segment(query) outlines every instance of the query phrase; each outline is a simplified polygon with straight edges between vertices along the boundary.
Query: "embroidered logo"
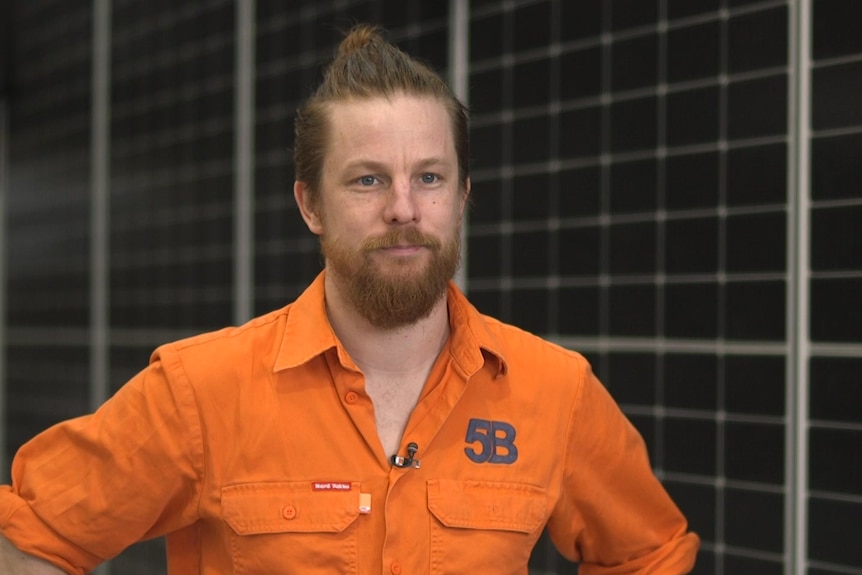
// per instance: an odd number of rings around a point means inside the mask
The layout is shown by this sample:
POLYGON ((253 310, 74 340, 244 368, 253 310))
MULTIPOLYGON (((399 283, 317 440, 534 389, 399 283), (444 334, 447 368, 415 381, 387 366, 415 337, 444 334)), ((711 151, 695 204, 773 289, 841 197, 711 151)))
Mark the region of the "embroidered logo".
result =
POLYGON ((328 482, 312 482, 311 486, 313 491, 350 491, 352 488, 352 484, 348 482, 334 482, 330 481, 328 482))
POLYGON ((469 420, 465 441, 470 446, 465 448, 465 453, 470 460, 477 463, 512 464, 518 459, 518 449, 515 444, 516 430, 511 424, 505 422, 484 420, 474 418, 469 420))

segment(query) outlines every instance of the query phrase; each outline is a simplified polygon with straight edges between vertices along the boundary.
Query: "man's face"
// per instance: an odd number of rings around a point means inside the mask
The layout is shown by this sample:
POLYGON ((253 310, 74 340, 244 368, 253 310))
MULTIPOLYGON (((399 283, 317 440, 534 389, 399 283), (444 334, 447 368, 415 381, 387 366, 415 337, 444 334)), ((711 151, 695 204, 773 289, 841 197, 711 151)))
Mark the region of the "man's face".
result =
POLYGON ((354 308, 375 326, 393 328, 412 324, 427 316, 443 295, 460 262, 460 227, 467 191, 459 186, 457 161, 449 115, 442 102, 431 98, 398 95, 390 99, 378 98, 334 103, 330 111, 329 146, 324 160, 319 197, 314 214, 305 216, 311 230, 319 235, 329 275, 354 308))

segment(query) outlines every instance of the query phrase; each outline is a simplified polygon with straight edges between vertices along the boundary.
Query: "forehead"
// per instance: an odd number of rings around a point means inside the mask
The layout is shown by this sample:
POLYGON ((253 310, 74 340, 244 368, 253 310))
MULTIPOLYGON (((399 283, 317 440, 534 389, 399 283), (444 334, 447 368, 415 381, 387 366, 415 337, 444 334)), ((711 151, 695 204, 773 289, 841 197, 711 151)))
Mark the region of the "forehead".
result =
POLYGON ((447 108, 441 100, 432 97, 397 95, 390 98, 353 99, 331 103, 329 111, 329 134, 326 158, 327 163, 366 159, 376 161, 392 162, 419 161, 432 157, 454 161, 455 152, 452 126, 447 108))

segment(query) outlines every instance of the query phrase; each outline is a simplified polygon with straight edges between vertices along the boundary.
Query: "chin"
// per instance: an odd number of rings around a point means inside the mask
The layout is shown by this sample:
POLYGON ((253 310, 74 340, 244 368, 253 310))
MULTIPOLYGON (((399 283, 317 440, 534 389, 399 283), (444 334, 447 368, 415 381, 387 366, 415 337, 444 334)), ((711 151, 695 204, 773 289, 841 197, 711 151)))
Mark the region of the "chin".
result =
POLYGON ((429 264, 426 258, 422 258, 418 256, 403 257, 388 259, 385 261, 379 261, 372 264, 375 271, 382 275, 391 275, 399 277, 407 277, 417 275, 421 275, 427 272, 429 264))

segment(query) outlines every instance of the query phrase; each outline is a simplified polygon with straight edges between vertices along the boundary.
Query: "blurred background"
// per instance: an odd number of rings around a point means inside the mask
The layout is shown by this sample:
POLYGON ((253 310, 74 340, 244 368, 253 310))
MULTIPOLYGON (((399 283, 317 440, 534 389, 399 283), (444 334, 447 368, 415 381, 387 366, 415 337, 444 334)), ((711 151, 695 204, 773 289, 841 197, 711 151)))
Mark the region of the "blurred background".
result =
MULTIPOLYGON (((384 24, 390 39, 447 75, 471 108, 474 203, 468 224, 463 286, 479 309, 584 353, 648 443, 654 468, 704 541, 695 574, 862 575, 862 133, 862 3, 855 0, 147 0, 0 0, 0 312, 0 480, 7 481, 10 458, 21 443, 58 420, 89 412, 145 365, 155 345, 244 320, 293 300, 321 269, 316 240, 305 228, 292 201, 292 119, 297 104, 309 94, 344 30, 357 21, 384 24)), ((162 541, 135 546, 101 571, 124 575, 164 573, 162 541)), ((533 575, 576 573, 543 538, 530 564, 533 575)))

